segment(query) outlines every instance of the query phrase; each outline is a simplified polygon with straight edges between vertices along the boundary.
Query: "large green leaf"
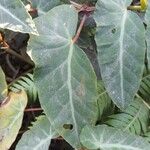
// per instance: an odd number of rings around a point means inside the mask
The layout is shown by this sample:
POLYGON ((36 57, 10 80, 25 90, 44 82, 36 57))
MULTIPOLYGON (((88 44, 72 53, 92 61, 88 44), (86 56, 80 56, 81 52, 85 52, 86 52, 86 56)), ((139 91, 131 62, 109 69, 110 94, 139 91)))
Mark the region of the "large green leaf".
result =
POLYGON ((148 150, 150 149, 150 145, 147 141, 142 138, 138 136, 135 136, 131 134, 124 132, 123 132, 120 130, 114 129, 114 128, 103 125, 100 125, 95 127, 89 126, 87 126, 82 130, 80 138, 82 143, 86 148, 91 149, 111 150, 148 150))
POLYGON ((50 123, 46 116, 42 116, 38 117, 36 122, 34 122, 32 127, 28 131, 24 133, 21 139, 17 145, 16 150, 48 150, 49 148, 50 143, 52 138, 54 138, 58 136, 55 130, 52 128, 50 123))
POLYGON ((120 108, 124 108, 128 106, 131 102, 140 85, 140 81, 142 77, 142 73, 144 68, 145 42, 145 31, 144 26, 142 22, 138 16, 133 12, 127 10, 127 6, 129 6, 132 0, 108 0, 110 1, 102 0, 98 0, 96 7, 96 11, 94 17, 96 21, 97 25, 96 43, 97 45, 98 56, 102 77, 109 95, 110 95, 115 104, 120 108))
POLYGON ((37 34, 37 29, 36 31, 35 25, 31 17, 26 11, 25 7, 21 1, 19 0, 1 0, 0 3, 0 28, 9 29, 14 31, 26 33, 30 33, 37 34))
POLYGON ((14 141, 18 133, 21 126, 24 112, 25 106, 26 108, 27 100, 27 96, 25 92, 23 91, 19 93, 10 93, 9 96, 9 101, 5 104, 0 107, 0 150, 7 150, 9 149, 11 145, 14 141))
POLYGON ((148 7, 145 14, 145 20, 148 25, 150 25, 150 1, 148 0, 148 7))
POLYGON ((149 70, 150 68, 150 1, 148 1, 148 7, 146 11, 145 17, 145 21, 147 25, 146 34, 147 50, 147 54, 148 66, 149 70))
POLYGON ((82 128, 85 124, 94 124, 97 118, 97 107, 96 98, 97 94, 96 89, 96 77, 92 67, 87 57, 83 51, 79 47, 73 43, 72 39, 75 34, 78 20, 78 16, 77 13, 73 7, 69 5, 62 5, 57 7, 56 7, 50 11, 45 15, 43 15, 35 20, 40 36, 31 36, 28 49, 31 49, 33 59, 35 63, 36 67, 34 74, 35 83, 38 90, 39 97, 41 105, 53 126, 56 128, 57 132, 65 138, 72 146, 77 148, 80 147, 79 135, 82 128))
POLYGON ((0 102, 4 100, 4 98, 8 97, 7 96, 8 90, 6 81, 4 72, 3 71, 1 67, 0 68, 0 102))

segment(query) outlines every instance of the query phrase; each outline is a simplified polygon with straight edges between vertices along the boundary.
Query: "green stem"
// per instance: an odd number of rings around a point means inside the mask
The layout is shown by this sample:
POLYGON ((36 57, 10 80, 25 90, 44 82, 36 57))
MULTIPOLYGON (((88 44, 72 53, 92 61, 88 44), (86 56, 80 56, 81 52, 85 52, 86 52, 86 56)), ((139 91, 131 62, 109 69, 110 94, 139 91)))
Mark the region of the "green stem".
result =
POLYGON ((39 111, 43 111, 43 109, 41 108, 29 108, 24 110, 26 111, 24 112, 32 112, 39 111))

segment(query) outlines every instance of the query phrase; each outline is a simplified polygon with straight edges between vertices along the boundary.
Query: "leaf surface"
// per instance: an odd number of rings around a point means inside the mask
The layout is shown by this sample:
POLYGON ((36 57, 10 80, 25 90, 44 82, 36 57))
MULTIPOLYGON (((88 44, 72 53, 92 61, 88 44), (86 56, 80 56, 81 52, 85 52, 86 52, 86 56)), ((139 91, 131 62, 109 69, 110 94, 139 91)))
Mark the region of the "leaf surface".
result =
POLYGON ((51 139, 56 137, 58 136, 55 130, 52 128, 50 123, 46 116, 45 117, 44 115, 39 117, 38 116, 37 121, 34 122, 32 127, 30 127, 30 130, 29 130, 23 134, 22 138, 21 139, 17 145, 16 150, 48 150, 50 145, 51 139))
POLYGON ((31 3, 32 7, 37 9, 38 13, 39 16, 44 14, 54 7, 58 5, 59 3, 60 5, 60 0, 31 0, 31 3))
POLYGON ((36 37, 35 36, 31 36, 28 49, 31 49, 33 59, 35 63, 36 67, 34 74, 34 78, 36 86, 38 90, 39 97, 41 105, 53 126, 54 126, 58 133, 64 137, 73 147, 78 148, 80 147, 79 135, 83 126, 86 124, 94 124, 97 118, 97 107, 96 98, 97 94, 96 87, 96 77, 92 67, 86 55, 77 45, 72 42, 72 38, 74 37, 76 30, 77 25, 78 17, 77 13, 73 7, 69 5, 61 5, 51 10, 45 15, 43 15, 35 20, 40 36, 36 37))
POLYGON ((127 10, 127 6, 129 6, 132 0, 108 0, 110 1, 102 0, 98 0, 96 7, 96 11, 94 16, 97 26, 97 33, 95 38, 97 46, 98 54, 98 58, 101 71, 102 77, 109 95, 117 106, 122 109, 126 108, 131 102, 137 91, 139 87, 144 67, 144 58, 146 46, 145 45, 145 31, 144 26, 142 22, 138 16, 133 12, 127 10))
POLYGON ((146 37, 147 49, 147 53, 148 67, 150 70, 150 1, 148 1, 148 7, 145 14, 145 21, 147 25, 146 32, 146 37))
POLYGON ((150 146, 150 145, 147 141, 142 138, 138 136, 134 136, 133 134, 128 134, 130 133, 123 132, 114 128, 103 125, 100 125, 95 127, 89 126, 84 127, 81 133, 81 136, 80 136, 82 144, 87 148, 89 149, 93 149, 110 150, 149 150, 150 146))
POLYGON ((34 23, 31 17, 26 11, 25 7, 21 1, 19 0, 1 0, 0 3, 0 28, 7 29, 19 32, 28 33, 37 34, 37 31, 34 23))
POLYGON ((25 92, 23 91, 19 93, 10 93, 9 96, 9 101, 5 104, 0 107, 0 150, 5 150, 9 149, 11 145, 14 141, 18 133, 21 126, 24 112, 25 106, 26 108, 27 100, 27 96, 25 92))
POLYGON ((8 97, 7 96, 8 90, 6 81, 4 72, 3 71, 1 67, 0 68, 0 102, 4 100, 4 98, 8 97))

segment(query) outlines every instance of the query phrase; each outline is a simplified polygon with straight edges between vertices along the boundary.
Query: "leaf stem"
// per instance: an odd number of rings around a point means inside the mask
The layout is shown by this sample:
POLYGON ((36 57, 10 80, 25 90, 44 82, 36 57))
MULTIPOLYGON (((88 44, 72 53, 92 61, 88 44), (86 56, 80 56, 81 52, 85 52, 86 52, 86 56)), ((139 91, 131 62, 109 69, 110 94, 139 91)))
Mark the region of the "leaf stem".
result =
POLYGON ((141 6, 128 6, 127 8, 128 10, 137 11, 141 11, 142 10, 141 6))
POLYGON ((40 111, 44 110, 41 108, 29 108, 24 110, 26 111, 24 112, 31 112, 40 111))
POLYGON ((79 37, 82 29, 87 17, 87 15, 85 14, 82 19, 81 21, 78 29, 77 32, 72 41, 74 44, 78 39, 79 37))
POLYGON ((82 4, 82 5, 70 0, 70 3, 76 8, 78 12, 84 11, 85 12, 90 12, 95 11, 95 7, 93 6, 87 6, 86 4, 82 4))
POLYGON ((150 106, 140 95, 136 94, 137 97, 140 98, 147 108, 150 110, 150 106))
POLYGON ((146 107, 150 110, 150 106, 147 102, 142 99, 142 100, 146 107))
POLYGON ((19 71, 15 69, 15 68, 11 63, 9 56, 9 54, 7 54, 6 57, 6 61, 9 67, 13 72, 16 76, 18 72, 19 71))

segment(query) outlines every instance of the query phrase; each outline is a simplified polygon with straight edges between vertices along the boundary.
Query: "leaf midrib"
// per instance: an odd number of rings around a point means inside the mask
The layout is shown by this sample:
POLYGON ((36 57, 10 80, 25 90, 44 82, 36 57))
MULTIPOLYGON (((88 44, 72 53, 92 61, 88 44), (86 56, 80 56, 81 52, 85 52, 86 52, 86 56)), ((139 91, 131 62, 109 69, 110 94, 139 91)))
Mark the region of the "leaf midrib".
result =
POLYGON ((124 44, 124 39, 125 29, 125 25, 127 17, 127 10, 125 10, 123 16, 121 23, 121 28, 120 26, 121 29, 120 36, 119 40, 120 38, 119 42, 120 40, 119 45, 120 45, 119 54, 119 61, 120 69, 119 74, 120 72, 120 81, 121 95, 122 103, 124 106, 124 90, 123 77, 124 79, 123 72, 123 59, 124 47, 123 42, 124 44))
POLYGON ((72 118, 74 123, 74 127, 73 127, 75 130, 77 136, 79 137, 78 128, 76 121, 75 113, 73 101, 73 97, 72 93, 73 95, 72 89, 71 76, 72 76, 71 72, 72 72, 71 66, 73 53, 73 44, 71 41, 68 57, 68 69, 67 67, 68 75, 68 80, 67 81, 69 93, 69 100, 71 108, 72 118))

